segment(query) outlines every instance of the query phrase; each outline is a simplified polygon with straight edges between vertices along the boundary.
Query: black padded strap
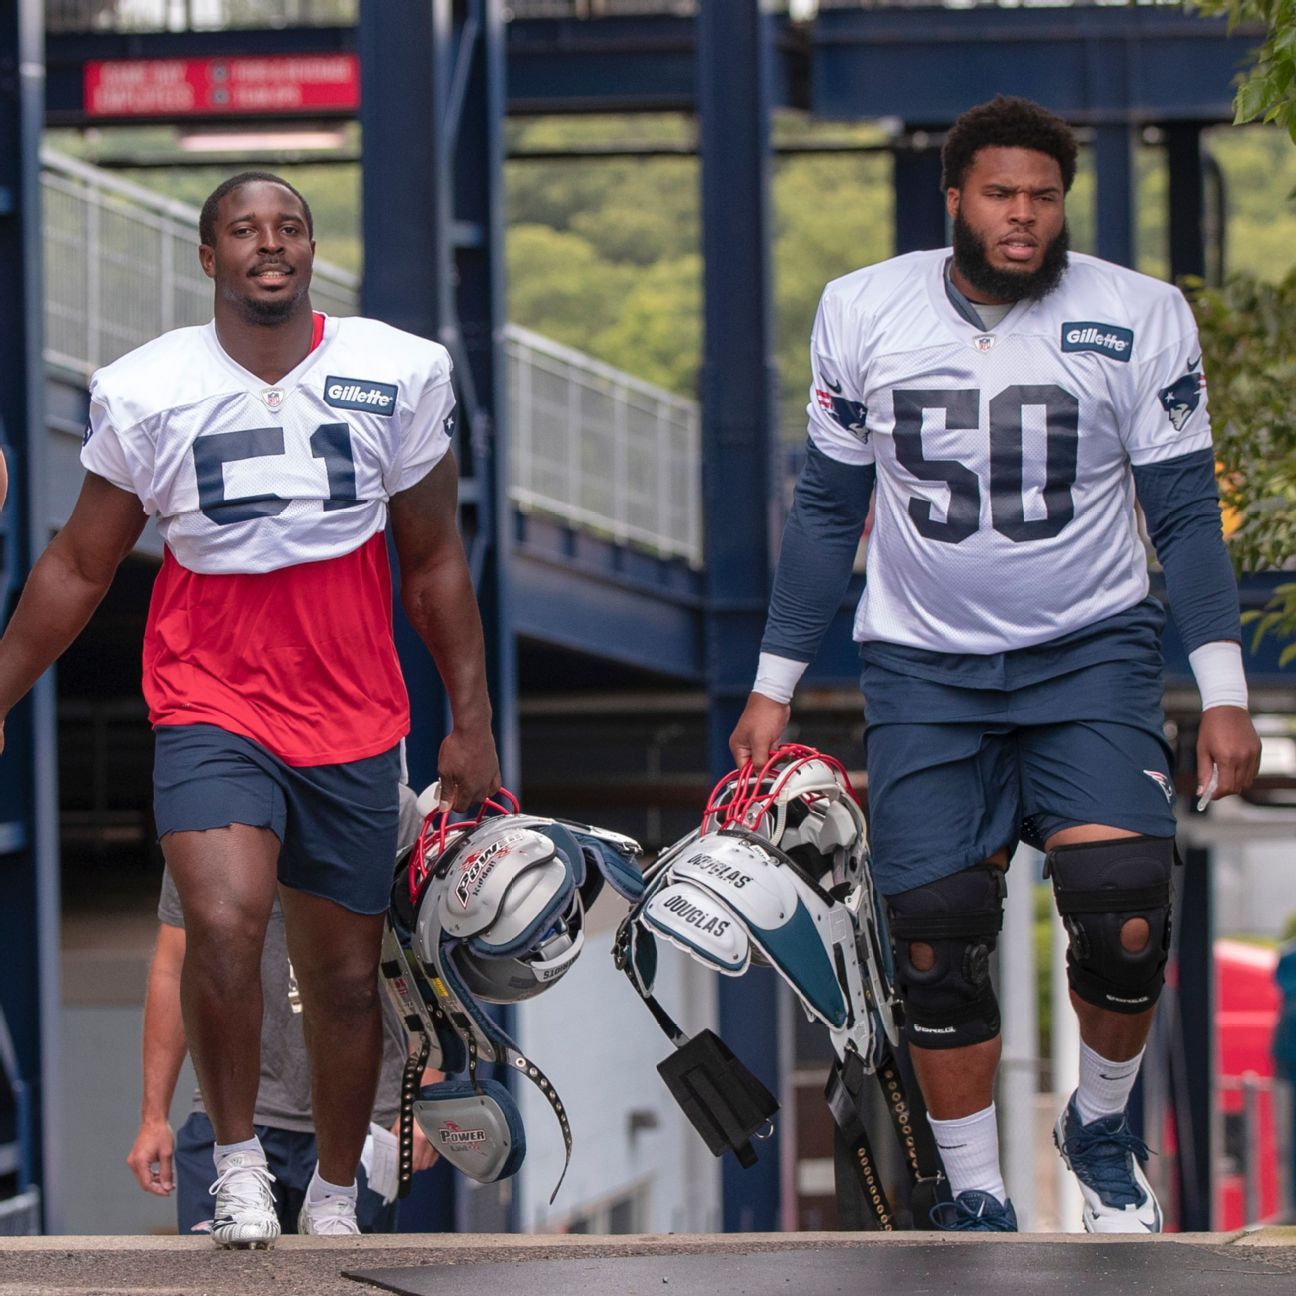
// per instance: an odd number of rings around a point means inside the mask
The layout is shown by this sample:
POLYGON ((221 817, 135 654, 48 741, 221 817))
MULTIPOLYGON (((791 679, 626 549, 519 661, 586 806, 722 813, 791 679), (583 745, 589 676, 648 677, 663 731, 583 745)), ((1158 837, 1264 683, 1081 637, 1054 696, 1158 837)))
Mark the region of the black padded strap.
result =
POLYGON ((398 1155, 399 1173, 397 1196, 404 1199, 410 1191, 413 1169, 413 1104, 420 1090, 421 1080, 430 1052, 430 1039, 419 1025, 410 1029, 416 1032, 419 1043, 418 1051, 407 1056, 402 1076, 399 1121, 399 1150, 398 1155))
POLYGON ((944 1178, 943 1171, 936 1145, 926 1120, 916 1113, 909 1100, 901 1071, 894 1053, 888 1049, 876 1072, 877 1080, 883 1094, 892 1123, 914 1185, 937 1184, 944 1178))
POLYGON ((889 915, 888 927, 893 938, 924 941, 965 937, 985 937, 1002 931, 1003 913, 1001 909, 990 909, 964 913, 905 915, 898 914, 892 909, 889 915))
POLYGON ((865 1072, 858 1054, 850 1053, 845 1062, 837 1061, 830 1072, 825 1092, 825 1097, 841 1138, 845 1146, 855 1179, 863 1194, 869 1212, 877 1230, 894 1231, 895 1223, 893 1211, 875 1163, 870 1141, 861 1114, 861 1101, 865 1072))
POLYGON ((1169 905, 1171 897, 1170 882, 1166 881, 1129 889, 1105 888, 1090 890, 1072 890, 1055 887, 1055 895, 1058 912, 1063 915, 1090 913, 1126 913, 1146 909, 1163 908, 1169 905))

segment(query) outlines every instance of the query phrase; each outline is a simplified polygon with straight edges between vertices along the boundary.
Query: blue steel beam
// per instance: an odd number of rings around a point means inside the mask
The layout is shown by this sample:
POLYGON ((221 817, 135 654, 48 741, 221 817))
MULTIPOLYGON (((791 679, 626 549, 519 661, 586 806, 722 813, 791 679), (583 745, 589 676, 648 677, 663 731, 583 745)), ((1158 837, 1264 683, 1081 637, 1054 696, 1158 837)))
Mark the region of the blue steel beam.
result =
POLYGON ((511 618, 516 634, 561 648, 697 684, 703 683, 705 658, 702 648, 700 594, 675 593, 614 580, 604 563, 584 565, 569 561, 538 557, 524 549, 514 554, 511 567, 513 596, 511 618))
MULTIPOLYGON (((456 452, 462 468, 461 516, 486 627, 497 736, 507 781, 517 770, 515 644, 508 620, 506 510, 495 506, 507 474, 504 456, 501 335, 503 320, 501 181, 504 102, 503 24, 498 0, 363 0, 359 31, 364 93, 362 105, 364 278, 361 297, 365 313, 444 343, 454 359, 458 398, 456 452)), ((444 693, 428 655, 402 621, 397 635, 415 714, 409 757, 415 779, 431 779, 445 723, 444 693)))
POLYGON ((1041 9, 910 9, 834 10, 821 13, 812 31, 811 108, 816 115, 837 118, 896 118, 915 123, 951 123, 965 108, 1003 92, 1037 99, 1074 123, 1096 125, 1121 122, 1232 121, 1232 80, 1258 41, 1256 30, 1244 28, 1229 36, 1225 24, 1161 7, 1077 6, 1041 9))
MULTIPOLYGON (((503 336, 502 128, 505 109, 504 29, 501 0, 362 0, 360 15, 362 83, 364 277, 361 296, 365 313, 443 343, 453 358, 458 401, 455 452, 461 467, 460 519, 483 620, 494 725, 505 782, 516 789, 518 768, 516 639, 511 620, 506 455, 503 336)), ((435 777, 439 743, 448 726, 444 691, 427 651, 402 618, 398 618, 397 641, 410 694, 414 726, 407 746, 411 777, 417 787, 435 777)), ((452 1203, 436 1186, 423 1188, 405 1204, 405 1226, 422 1230, 447 1226, 450 1213, 461 1228, 470 1227, 471 1195, 455 1192, 452 1203)))
MULTIPOLYGON (((17 1142, 22 1151, 19 1179, 38 1182, 43 1189, 46 1228, 56 1232, 59 1221, 57 1114, 59 1083, 59 922, 56 734, 53 679, 48 673, 8 718, 0 774, 0 940, 8 975, 0 978, 0 1010, 12 1039, 22 1092, 14 1095, 18 1109, 5 1115, 16 1127, 0 1131, 0 1142, 17 1142)), ((0 7, 0 304, 0 441, 8 442, 12 491, 0 565, 0 621, 6 620, 21 580, 49 538, 43 513, 46 435, 43 410, 42 307, 39 175, 39 144, 43 97, 42 9, 40 0, 23 0, 0 7)))
MULTIPOLYGON (((531 19, 510 22, 506 29, 510 113, 693 111, 696 106, 696 18, 664 15, 617 17, 594 21, 531 19)), ((50 71, 47 104, 50 125, 84 125, 82 68, 89 60, 295 55, 352 51, 363 42, 364 13, 359 27, 324 27, 172 33, 97 33, 53 34, 49 39, 50 71)), ((805 106, 807 44, 803 30, 778 19, 772 101, 789 106, 805 106)), ((366 83, 372 92, 376 78, 385 78, 388 65, 379 65, 366 83)), ((391 51, 392 66, 400 63, 399 51, 391 51)), ((422 20, 411 13, 416 34, 422 20)), ((340 115, 319 112, 301 115, 319 117, 340 115)), ((394 0, 393 9, 403 9, 402 0, 394 0)))
MULTIPOLYGON (((702 379, 704 537, 707 560, 706 638, 708 707, 708 761, 714 778, 732 768, 726 741, 751 686, 769 590, 771 467, 775 441, 776 371, 773 360, 770 294, 769 137, 771 25, 757 0, 707 0, 698 19, 697 84, 701 162, 705 321, 702 379)), ((734 1042, 745 1062, 775 1094, 778 1090, 777 996, 765 977, 722 978, 719 990, 719 1033, 734 1042)), ((780 1226, 779 1147, 774 1139, 762 1146, 758 1165, 744 1172, 731 1155, 723 1158, 725 1231, 774 1230, 780 1226)))
POLYGON ((946 214, 943 195, 940 189, 941 167, 939 148, 934 145, 924 148, 900 149, 893 154, 893 202, 896 254, 939 248, 946 244, 946 214))
POLYGON ((1204 241, 1201 234, 1205 205, 1205 172, 1201 144, 1201 125, 1197 122, 1176 122, 1165 127, 1165 146, 1168 164, 1168 222, 1170 279, 1176 282, 1184 276, 1205 278, 1206 260, 1204 241))

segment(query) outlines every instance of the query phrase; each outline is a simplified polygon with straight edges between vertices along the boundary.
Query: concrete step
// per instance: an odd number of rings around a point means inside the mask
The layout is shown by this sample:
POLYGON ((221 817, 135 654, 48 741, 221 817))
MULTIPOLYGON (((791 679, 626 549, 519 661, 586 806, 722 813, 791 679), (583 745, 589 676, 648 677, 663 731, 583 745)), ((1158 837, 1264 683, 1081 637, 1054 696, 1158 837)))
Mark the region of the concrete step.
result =
POLYGON ((1232 1234, 1165 1235, 1157 1238, 1078 1237, 1074 1235, 756 1234, 688 1236, 402 1235, 348 1239, 284 1238, 269 1252, 221 1252, 203 1238, 64 1237, 0 1238, 0 1296, 357 1296, 374 1288, 414 1296, 472 1296, 517 1290, 535 1296, 811 1296, 867 1292, 957 1292, 961 1296, 1016 1296, 1044 1292, 1051 1296, 1123 1296, 1273 1296, 1296 1289, 1296 1228, 1232 1234))

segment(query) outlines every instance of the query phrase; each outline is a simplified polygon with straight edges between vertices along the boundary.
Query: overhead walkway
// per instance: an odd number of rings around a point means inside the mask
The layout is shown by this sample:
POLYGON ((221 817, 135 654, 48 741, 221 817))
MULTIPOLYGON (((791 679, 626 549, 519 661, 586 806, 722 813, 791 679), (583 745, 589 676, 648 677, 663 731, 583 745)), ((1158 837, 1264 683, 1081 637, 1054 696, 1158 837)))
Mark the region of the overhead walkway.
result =
MULTIPOLYGON (((701 679, 700 626, 701 511, 700 422, 697 404, 519 326, 506 328, 510 499, 513 515, 515 626, 518 634, 560 648, 579 649, 597 624, 597 642, 626 664, 685 680, 701 679)), ((199 268, 195 249, 198 210, 50 150, 42 154, 46 304, 47 419, 50 431, 50 473, 46 499, 50 529, 63 524, 82 480, 78 454, 86 419, 86 380, 94 370, 168 329, 204 323, 211 317, 211 285, 199 268)), ((359 278, 317 259, 311 288, 315 307, 335 316, 359 311, 359 278)), ((151 526, 140 542, 140 551, 160 558, 160 540, 151 526)))

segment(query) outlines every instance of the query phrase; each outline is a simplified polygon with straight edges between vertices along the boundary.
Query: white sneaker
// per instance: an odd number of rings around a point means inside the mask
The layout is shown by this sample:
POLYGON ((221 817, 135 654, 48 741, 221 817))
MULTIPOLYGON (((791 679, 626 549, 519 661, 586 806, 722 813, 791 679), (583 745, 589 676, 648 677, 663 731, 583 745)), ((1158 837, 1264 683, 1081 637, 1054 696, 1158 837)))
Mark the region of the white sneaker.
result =
POLYGON ((1158 1233, 1162 1231, 1161 1209, 1141 1166, 1149 1157, 1147 1145, 1131 1132, 1124 1112, 1082 1124, 1073 1094, 1054 1127, 1054 1141, 1066 1164, 1078 1181, 1084 1201, 1082 1221, 1087 1233, 1158 1233))
POLYGON ((298 1233, 302 1235, 329 1236, 353 1236, 361 1234, 356 1217, 356 1201, 355 1197, 331 1195, 316 1203, 304 1199, 298 1220, 298 1233))
POLYGON ((271 1185, 274 1180, 264 1157, 253 1152, 238 1152, 227 1157, 222 1171, 209 1189, 216 1199, 211 1235, 219 1248, 268 1249, 279 1235, 280 1229, 271 1185))

